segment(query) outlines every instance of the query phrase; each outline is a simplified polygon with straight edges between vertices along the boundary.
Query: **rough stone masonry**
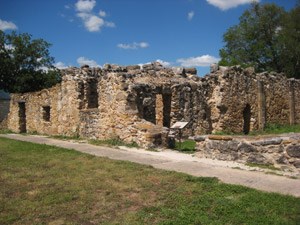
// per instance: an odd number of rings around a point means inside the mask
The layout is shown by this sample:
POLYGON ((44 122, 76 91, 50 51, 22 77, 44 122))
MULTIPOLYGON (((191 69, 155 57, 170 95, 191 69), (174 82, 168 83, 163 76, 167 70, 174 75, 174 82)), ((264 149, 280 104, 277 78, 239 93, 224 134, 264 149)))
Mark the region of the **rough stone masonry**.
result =
POLYGON ((274 124, 300 124, 300 80, 288 79, 282 74, 272 73, 255 73, 253 68, 243 69, 237 66, 233 67, 220 67, 213 65, 210 73, 204 77, 198 77, 196 69, 190 68, 164 68, 160 63, 156 62, 141 67, 137 65, 131 66, 106 65, 102 68, 90 68, 86 66, 61 70, 63 77, 62 82, 51 88, 36 92, 11 95, 10 112, 8 116, 8 128, 16 132, 26 132, 55 135, 78 136, 95 139, 104 139, 119 138, 128 143, 135 142, 139 145, 147 148, 165 144, 170 126, 178 121, 190 122, 184 132, 184 136, 193 136, 213 133, 222 131, 246 134, 253 130, 263 129, 267 123, 274 124))

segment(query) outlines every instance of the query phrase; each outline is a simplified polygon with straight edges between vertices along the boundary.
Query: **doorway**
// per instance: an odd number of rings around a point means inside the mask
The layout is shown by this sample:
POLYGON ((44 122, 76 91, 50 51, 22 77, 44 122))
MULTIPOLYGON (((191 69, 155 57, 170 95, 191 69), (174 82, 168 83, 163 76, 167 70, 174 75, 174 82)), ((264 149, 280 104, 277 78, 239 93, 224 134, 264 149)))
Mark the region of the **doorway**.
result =
POLYGON ((247 104, 244 109, 243 112, 243 133, 245 134, 249 134, 250 130, 251 114, 251 106, 248 104, 247 104))
POLYGON ((170 128, 171 118, 170 113, 171 115, 171 94, 163 94, 163 122, 163 126, 166 127, 170 128))
POLYGON ((26 109, 25 102, 20 102, 18 103, 19 107, 19 129, 20 133, 26 133, 26 109))

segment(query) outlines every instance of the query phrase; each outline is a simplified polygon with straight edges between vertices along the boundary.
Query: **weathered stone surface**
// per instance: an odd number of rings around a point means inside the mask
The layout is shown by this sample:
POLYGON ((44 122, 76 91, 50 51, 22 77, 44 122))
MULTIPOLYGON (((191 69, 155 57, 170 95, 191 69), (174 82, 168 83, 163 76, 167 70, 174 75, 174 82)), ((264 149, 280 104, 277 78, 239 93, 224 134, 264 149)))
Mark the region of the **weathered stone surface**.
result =
POLYGON ((263 164, 267 164, 266 162, 266 158, 261 154, 257 153, 253 153, 248 157, 247 161, 248 163, 263 164))
MULTIPOLYGON (((197 156, 205 157, 214 159, 225 160, 237 160, 240 162, 248 162, 262 164, 282 164, 295 170, 295 162, 299 160, 299 156, 298 145, 293 144, 293 142, 286 142, 276 145, 252 145, 253 138, 238 137, 232 136, 233 140, 224 141, 222 140, 214 140, 208 138, 200 142, 196 142, 197 156)), ((255 143, 265 141, 265 137, 260 139, 257 139, 255 143)), ((289 136, 281 138, 288 140, 289 136)))
POLYGON ((185 68, 184 71, 185 74, 191 74, 196 75, 197 73, 197 69, 195 68, 185 68))
POLYGON ((184 72, 184 68, 180 67, 172 67, 172 70, 175 75, 182 75, 184 72))
POLYGON ((288 147, 286 151, 289 156, 293 157, 300 158, 300 145, 292 145, 288 147))
POLYGON ((274 138, 270 139, 267 139, 259 141, 253 142, 251 144, 256 146, 260 146, 273 145, 277 145, 281 144, 282 140, 281 138, 274 138))
POLYGON ((208 139, 212 140, 216 140, 229 141, 234 139, 230 136, 215 135, 210 135, 209 134, 208 139))
POLYGON ((132 66, 128 66, 125 68, 129 71, 130 70, 139 70, 141 67, 138 65, 130 65, 132 66))
POLYGON ((211 63, 210 69, 210 73, 214 73, 218 71, 219 67, 217 63, 213 63, 212 65, 211 63))
POLYGON ((206 137, 207 136, 198 136, 200 135, 194 137, 194 141, 198 142, 205 141, 206 137))
POLYGON ((296 160, 293 164, 296 168, 300 168, 300 160, 296 160))
POLYGON ((257 152, 257 151, 256 147, 255 147, 250 144, 244 143, 245 142, 241 143, 238 147, 238 151, 243 152, 241 153, 246 153, 257 152))
POLYGON ((276 160, 278 162, 276 163, 283 164, 288 164, 289 162, 287 158, 283 155, 281 156, 276 160))

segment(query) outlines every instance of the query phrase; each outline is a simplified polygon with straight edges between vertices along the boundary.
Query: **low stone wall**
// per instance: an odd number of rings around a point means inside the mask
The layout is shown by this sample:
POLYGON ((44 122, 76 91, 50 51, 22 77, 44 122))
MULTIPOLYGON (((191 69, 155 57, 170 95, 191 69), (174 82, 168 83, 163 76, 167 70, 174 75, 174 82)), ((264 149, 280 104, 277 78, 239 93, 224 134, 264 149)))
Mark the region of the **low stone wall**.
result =
POLYGON ((1 122, 6 119, 9 112, 9 110, 10 100, 4 100, 0 99, 0 122, 1 122))
POLYGON ((281 166, 290 166, 300 168, 300 134, 289 134, 287 135, 272 136, 252 137, 230 136, 209 135, 207 136, 197 136, 193 139, 197 142, 196 146, 197 150, 196 156, 201 157, 222 160, 226 160, 259 164, 267 164, 281 166))

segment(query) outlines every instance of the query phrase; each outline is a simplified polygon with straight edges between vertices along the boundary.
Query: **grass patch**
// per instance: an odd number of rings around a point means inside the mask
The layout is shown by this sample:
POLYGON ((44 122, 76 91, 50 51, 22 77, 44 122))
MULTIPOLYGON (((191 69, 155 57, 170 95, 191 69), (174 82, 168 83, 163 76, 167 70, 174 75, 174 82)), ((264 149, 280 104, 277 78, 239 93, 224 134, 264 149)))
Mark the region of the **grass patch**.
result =
POLYGON ((176 141, 175 146, 175 150, 182 152, 189 153, 194 153, 196 149, 195 150, 196 144, 196 142, 192 140, 184 140, 186 141, 182 141, 180 145, 180 142, 176 141))
POLYGON ((274 165, 268 164, 264 164, 250 163, 246 163, 246 166, 253 167, 257 167, 259 168, 273 170, 280 171, 280 169, 275 167, 274 165))
POLYGON ((262 131, 254 131, 250 132, 250 135, 259 135, 276 134, 291 133, 300 133, 300 125, 287 125, 271 124, 267 124, 266 128, 262 131))
POLYGON ((115 161, 56 147, 23 142, 0 138, 0 224, 119 224, 281 224, 300 224, 300 198, 271 193, 267 193, 240 186, 220 183, 216 178, 197 177, 155 169, 151 167, 128 162, 115 161))
POLYGON ((137 148, 139 147, 137 143, 133 142, 131 143, 127 143, 119 139, 108 139, 106 140, 89 140, 89 143, 94 145, 98 145, 103 146, 101 145, 108 146, 125 146, 131 148, 137 148))
POLYGON ((212 134, 214 135, 241 135, 241 133, 235 133, 231 131, 217 131, 212 134))
POLYGON ((9 134, 14 133, 14 132, 8 129, 0 129, 0 134, 9 134))
MULTIPOLYGON (((249 135, 253 136, 260 135, 276 134, 293 133, 300 133, 300 125, 289 125, 271 124, 267 124, 264 130, 259 130, 261 131, 255 130, 250 132, 249 135)), ((239 135, 246 135, 243 133, 235 133, 231 131, 226 131, 218 131, 212 134, 217 135, 232 135, 230 136, 239 135)))

